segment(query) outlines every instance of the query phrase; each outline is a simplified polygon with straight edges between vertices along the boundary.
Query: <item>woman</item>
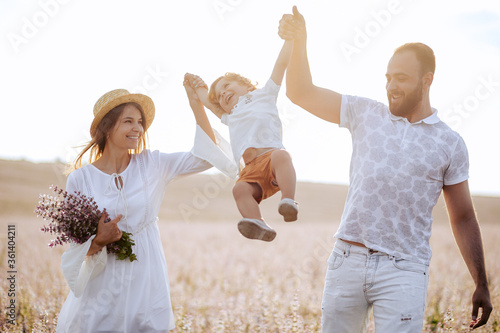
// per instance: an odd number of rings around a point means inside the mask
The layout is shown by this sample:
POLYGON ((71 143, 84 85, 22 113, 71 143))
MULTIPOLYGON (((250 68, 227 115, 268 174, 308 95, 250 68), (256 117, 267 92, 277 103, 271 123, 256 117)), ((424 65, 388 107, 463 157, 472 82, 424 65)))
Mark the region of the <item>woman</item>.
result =
POLYGON ((197 122, 194 148, 189 152, 167 154, 156 151, 144 150, 146 131, 154 119, 154 104, 149 97, 139 94, 132 94, 122 89, 111 91, 102 96, 94 106, 94 118, 90 130, 92 139, 75 160, 75 170, 69 175, 66 189, 69 194, 77 191, 94 198, 103 214, 99 223, 97 234, 81 245, 74 244, 62 255, 62 268, 71 290, 61 310, 56 332, 167 332, 175 327, 169 292, 168 274, 157 224, 157 217, 167 184, 176 176, 203 171, 214 165, 230 176, 235 176, 236 168, 224 152, 215 145, 216 135, 210 126, 202 105, 185 79, 184 85, 197 122), (105 245, 120 239, 122 231, 131 232, 135 244, 133 248, 137 261, 118 260, 114 254, 107 254, 105 245), (90 149, 90 164, 80 168, 82 157, 90 149), (107 213, 112 220, 104 224, 107 213))

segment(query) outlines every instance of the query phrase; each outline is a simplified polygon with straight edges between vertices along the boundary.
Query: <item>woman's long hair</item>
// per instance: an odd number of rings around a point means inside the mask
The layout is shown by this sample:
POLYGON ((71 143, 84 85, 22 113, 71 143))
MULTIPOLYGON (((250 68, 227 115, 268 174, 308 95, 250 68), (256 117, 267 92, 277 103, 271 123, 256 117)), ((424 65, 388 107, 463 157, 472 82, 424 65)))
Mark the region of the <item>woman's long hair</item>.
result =
MULTIPOLYGON (((139 110, 144 124, 145 120, 145 115, 141 106, 137 103, 129 102, 117 106, 107 113, 97 126, 95 132, 91 134, 92 139, 83 149, 76 158, 72 168, 77 169, 81 167, 82 159, 86 152, 90 150, 89 163, 93 163, 102 156, 106 143, 108 134, 114 127, 121 115, 126 105, 133 105, 139 110)), ((146 148, 147 142, 147 134, 145 130, 139 140, 137 149, 133 149, 129 151, 132 154, 139 154, 142 150, 146 148)))

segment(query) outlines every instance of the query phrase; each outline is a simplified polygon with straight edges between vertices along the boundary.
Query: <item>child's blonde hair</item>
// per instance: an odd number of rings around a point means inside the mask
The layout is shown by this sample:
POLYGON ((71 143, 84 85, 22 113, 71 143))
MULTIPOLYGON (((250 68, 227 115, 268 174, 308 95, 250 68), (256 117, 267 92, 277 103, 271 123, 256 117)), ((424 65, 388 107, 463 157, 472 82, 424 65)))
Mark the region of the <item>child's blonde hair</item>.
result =
POLYGON ((250 91, 253 91, 257 89, 256 85, 252 84, 250 79, 244 77, 239 74, 230 72, 227 72, 222 76, 216 79, 211 85, 208 95, 209 102, 219 108, 221 107, 218 100, 216 95, 215 88, 217 84, 220 80, 224 78, 224 79, 232 81, 235 81, 239 83, 250 87, 250 91))

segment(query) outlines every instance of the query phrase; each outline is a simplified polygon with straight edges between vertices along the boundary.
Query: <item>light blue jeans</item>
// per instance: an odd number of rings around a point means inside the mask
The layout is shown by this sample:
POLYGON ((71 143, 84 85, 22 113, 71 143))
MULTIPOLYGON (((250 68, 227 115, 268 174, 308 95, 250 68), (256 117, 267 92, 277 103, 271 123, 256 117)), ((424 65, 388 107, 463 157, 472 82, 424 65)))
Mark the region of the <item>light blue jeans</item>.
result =
POLYGON ((428 266, 410 261, 399 259, 381 252, 376 252, 367 248, 353 245, 338 239, 329 258, 322 304, 322 333, 361 333, 366 331, 369 321, 371 311, 373 311, 375 322, 375 329, 377 333, 400 333, 409 332, 413 333, 422 332, 426 300, 428 280, 428 266))

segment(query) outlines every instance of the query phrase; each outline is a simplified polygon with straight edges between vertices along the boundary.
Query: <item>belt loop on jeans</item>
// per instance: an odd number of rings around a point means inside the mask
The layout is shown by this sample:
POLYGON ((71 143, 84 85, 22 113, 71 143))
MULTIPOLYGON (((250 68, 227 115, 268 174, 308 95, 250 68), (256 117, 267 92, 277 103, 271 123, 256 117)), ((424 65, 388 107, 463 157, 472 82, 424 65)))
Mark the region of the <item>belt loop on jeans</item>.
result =
POLYGON ((346 258, 350 256, 350 249, 352 245, 347 243, 345 243, 344 254, 344 255, 346 258))

